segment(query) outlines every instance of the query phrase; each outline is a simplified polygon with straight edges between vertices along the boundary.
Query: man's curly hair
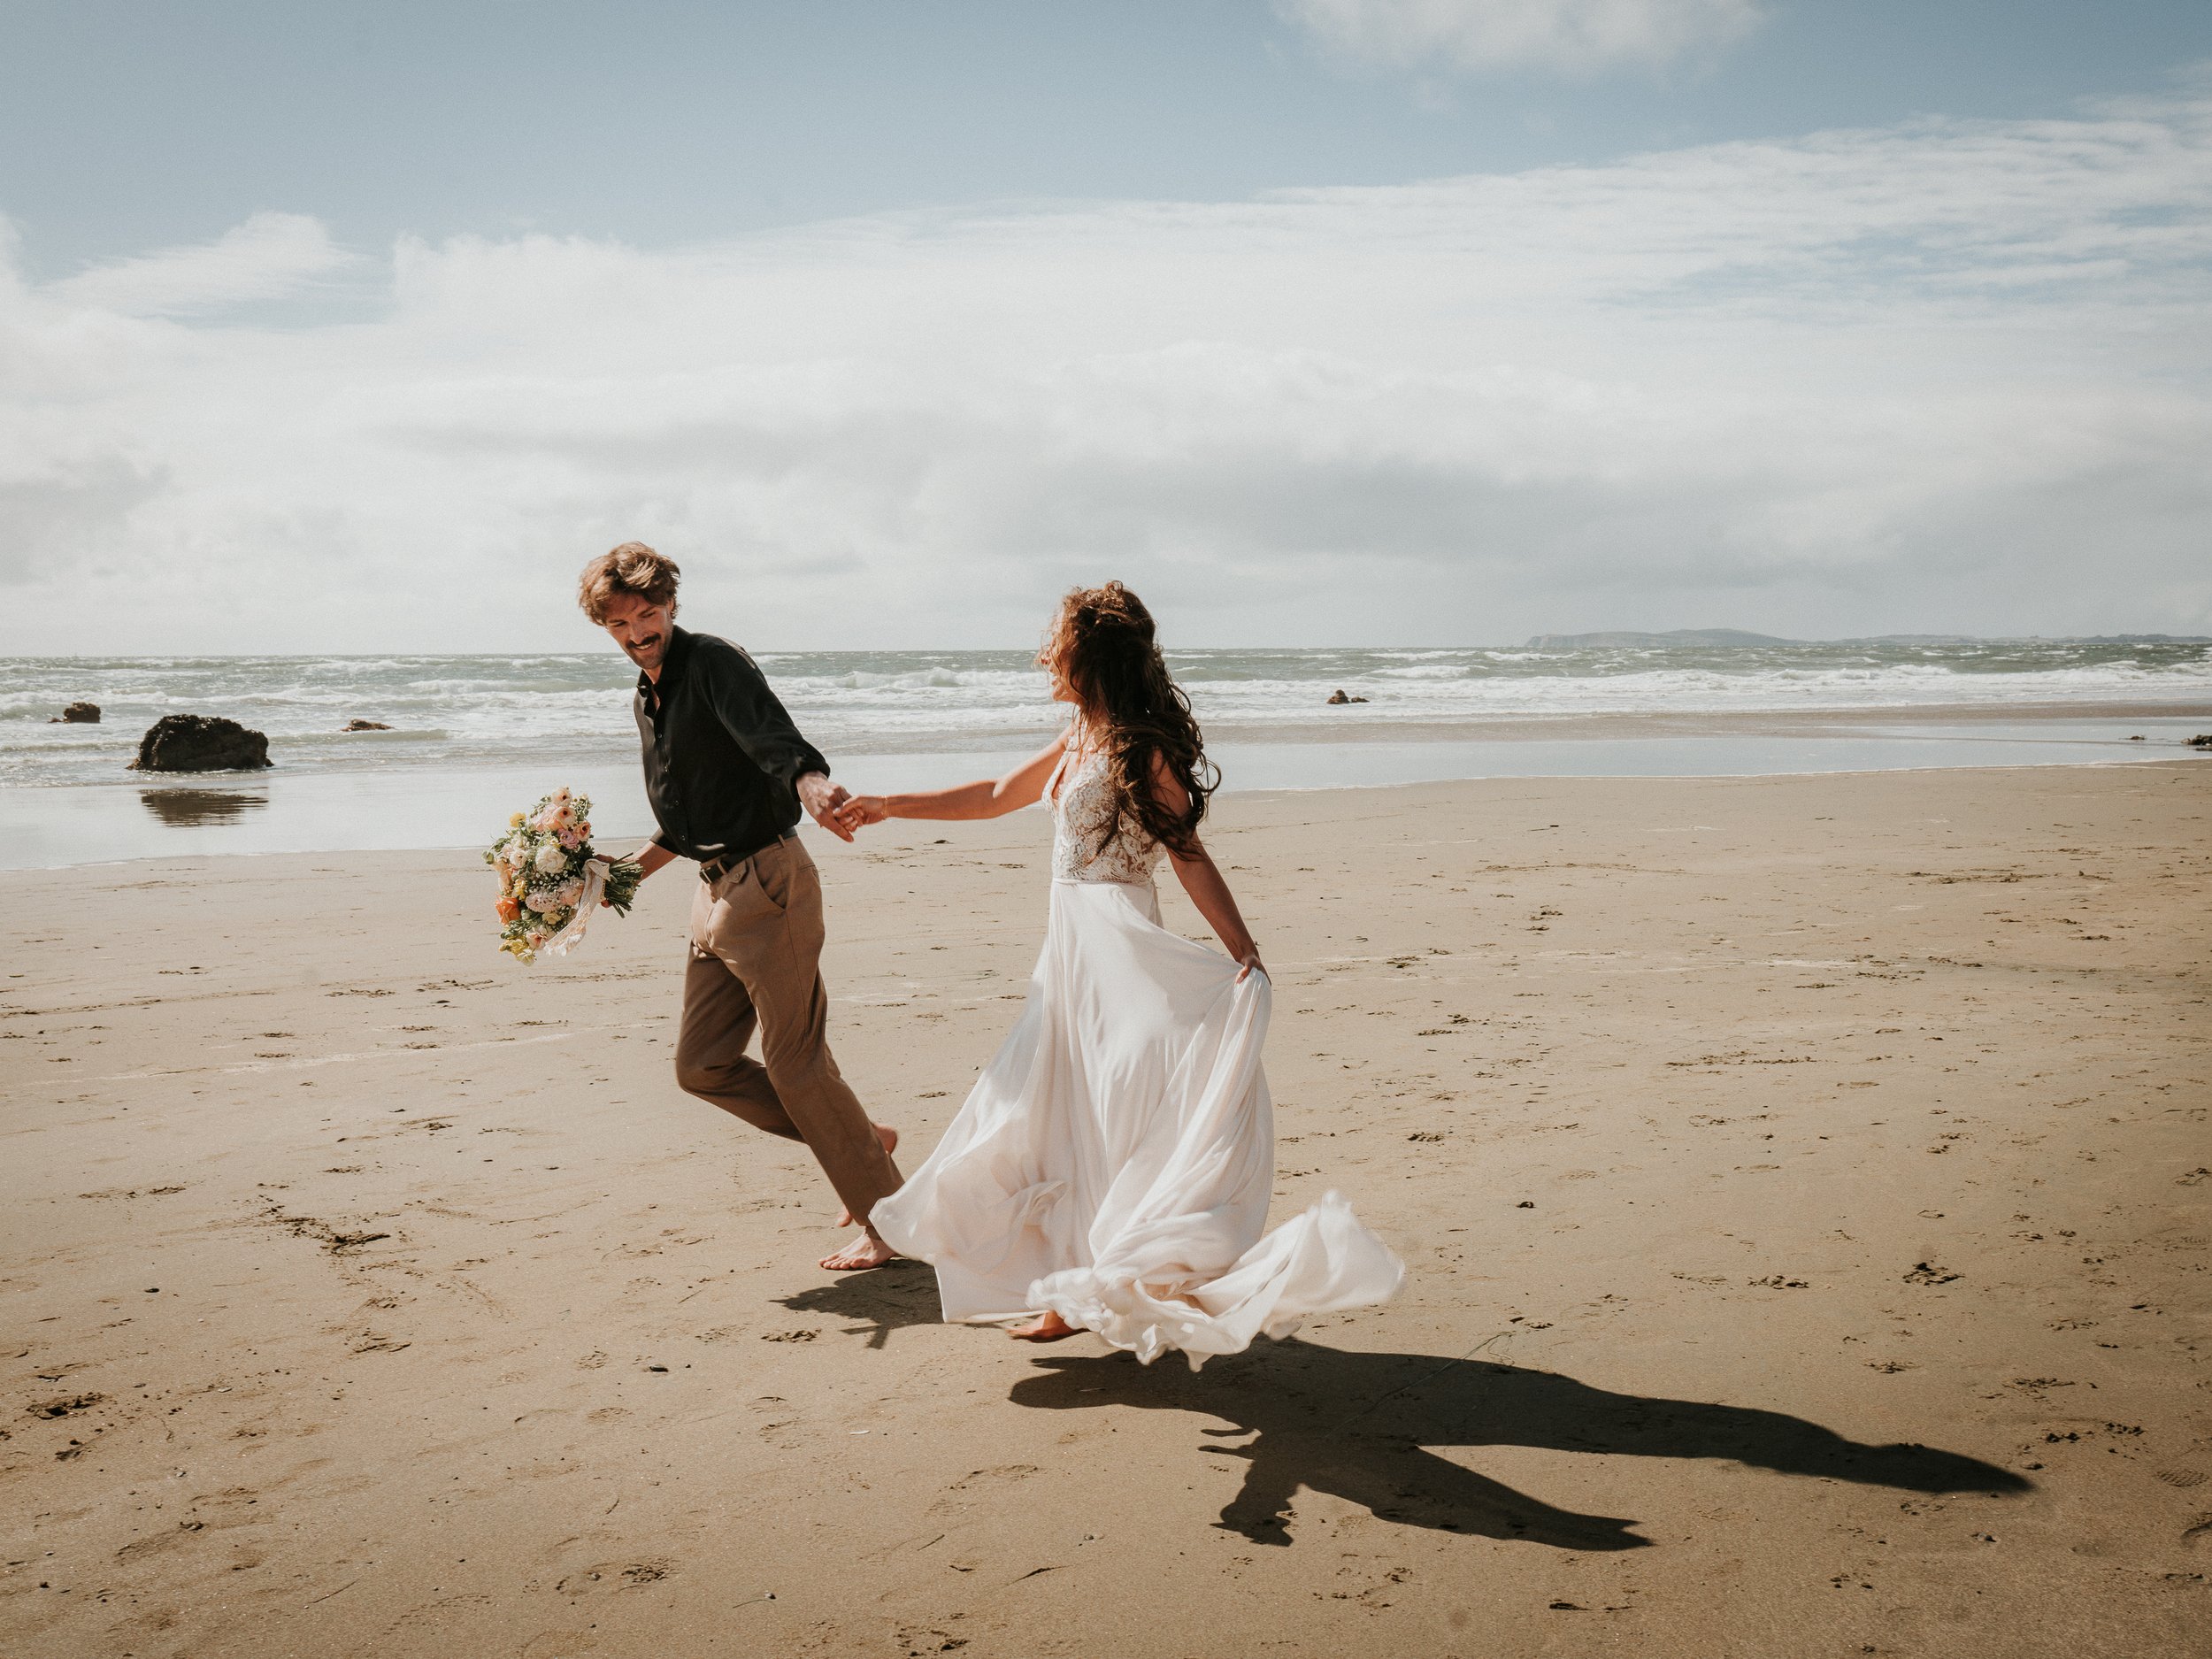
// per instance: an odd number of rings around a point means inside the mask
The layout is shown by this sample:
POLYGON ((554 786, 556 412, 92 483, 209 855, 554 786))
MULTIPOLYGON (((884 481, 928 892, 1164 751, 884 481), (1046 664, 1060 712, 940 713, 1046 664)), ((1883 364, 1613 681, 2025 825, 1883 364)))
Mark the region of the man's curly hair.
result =
POLYGON ((594 624, 604 624, 606 603, 619 594, 641 596, 655 606, 673 604, 681 572, 676 562, 641 541, 623 543, 589 562, 582 571, 579 588, 579 603, 594 624))

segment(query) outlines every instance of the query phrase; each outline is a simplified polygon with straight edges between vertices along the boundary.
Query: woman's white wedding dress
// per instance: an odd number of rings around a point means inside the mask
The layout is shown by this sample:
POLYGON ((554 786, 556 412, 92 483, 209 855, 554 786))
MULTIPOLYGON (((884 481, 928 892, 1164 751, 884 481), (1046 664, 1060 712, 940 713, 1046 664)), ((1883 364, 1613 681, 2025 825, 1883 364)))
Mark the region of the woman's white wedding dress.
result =
POLYGON ((926 1161, 871 1214, 872 1225, 897 1250, 935 1265, 947 1320, 993 1320, 1048 1309, 1148 1362, 1175 1348, 1196 1363, 1245 1348, 1257 1333, 1285 1337, 1307 1316, 1387 1301, 1403 1282, 1403 1265, 1335 1194, 1262 1237, 1275 1172, 1271 1103, 1260 1059, 1272 994, 1263 973, 1238 981, 1239 964, 1162 928, 1153 874, 1164 851, 1133 826, 1107 846, 1113 811, 1102 756, 1063 762, 1048 790, 1056 826, 1048 933, 1019 1021, 926 1161))

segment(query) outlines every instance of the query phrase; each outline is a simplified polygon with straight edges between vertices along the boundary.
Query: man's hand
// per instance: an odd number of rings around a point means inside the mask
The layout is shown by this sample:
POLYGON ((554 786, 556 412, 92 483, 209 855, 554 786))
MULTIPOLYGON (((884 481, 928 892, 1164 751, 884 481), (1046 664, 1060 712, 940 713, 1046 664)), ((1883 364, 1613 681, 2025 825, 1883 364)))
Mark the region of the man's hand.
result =
MULTIPOLYGON (((629 861, 637 864, 641 871, 641 880, 673 860, 677 855, 657 841, 649 841, 630 856, 629 861)), ((601 908, 611 908, 611 901, 603 897, 600 901, 601 908)))
POLYGON ((854 835, 839 810, 850 798, 846 790, 819 772, 810 772, 801 777, 796 783, 796 793, 802 805, 818 825, 849 843, 854 835))

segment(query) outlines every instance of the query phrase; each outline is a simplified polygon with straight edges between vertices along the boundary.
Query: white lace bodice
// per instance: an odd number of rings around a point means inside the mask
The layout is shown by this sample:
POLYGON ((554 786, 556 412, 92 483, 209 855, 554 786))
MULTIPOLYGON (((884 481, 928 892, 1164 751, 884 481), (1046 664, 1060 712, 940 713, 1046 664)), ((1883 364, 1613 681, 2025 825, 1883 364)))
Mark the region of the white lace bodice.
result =
POLYGON ((1071 736, 1069 749, 1055 773, 1048 793, 1055 826, 1052 871, 1055 880, 1150 884, 1164 849, 1134 824, 1126 825, 1110 847, 1105 844, 1114 821, 1110 786, 1102 753, 1076 754, 1080 731, 1071 736))

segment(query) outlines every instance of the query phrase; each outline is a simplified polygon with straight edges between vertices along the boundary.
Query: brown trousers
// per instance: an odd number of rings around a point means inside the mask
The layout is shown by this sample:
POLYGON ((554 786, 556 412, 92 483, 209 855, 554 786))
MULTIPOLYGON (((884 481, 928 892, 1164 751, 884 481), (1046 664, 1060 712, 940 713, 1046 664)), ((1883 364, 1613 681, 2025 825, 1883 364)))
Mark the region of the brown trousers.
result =
POLYGON ((679 1087, 770 1133, 806 1142, 850 1213, 864 1221, 878 1200, 898 1188, 902 1179, 834 1061, 826 1041, 827 996, 818 966, 825 935, 819 875, 797 838, 788 836, 698 888, 690 921, 691 949, 674 1066, 679 1087), (745 1052, 757 1027, 764 1057, 757 1062, 745 1052))

